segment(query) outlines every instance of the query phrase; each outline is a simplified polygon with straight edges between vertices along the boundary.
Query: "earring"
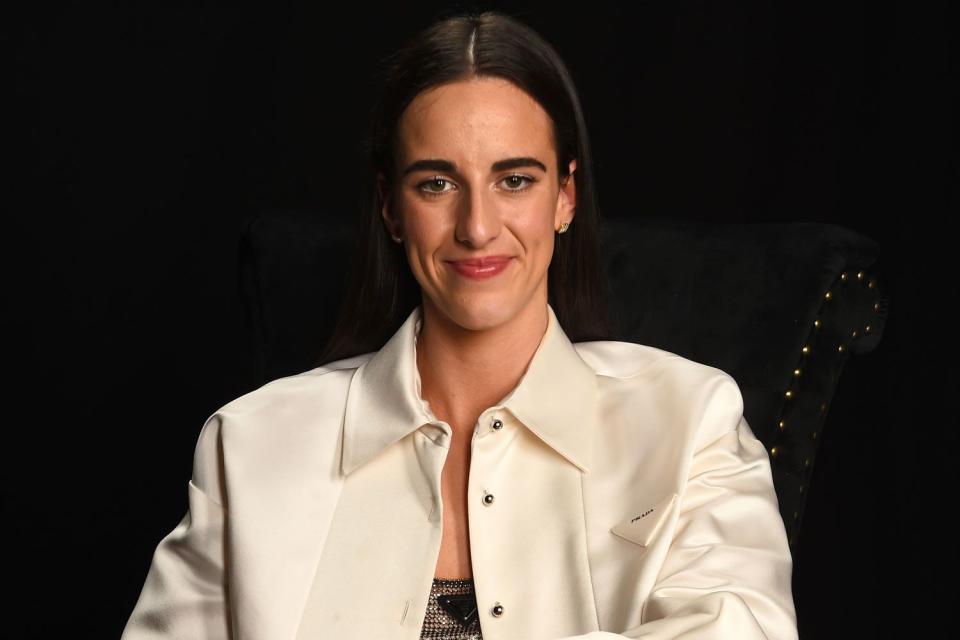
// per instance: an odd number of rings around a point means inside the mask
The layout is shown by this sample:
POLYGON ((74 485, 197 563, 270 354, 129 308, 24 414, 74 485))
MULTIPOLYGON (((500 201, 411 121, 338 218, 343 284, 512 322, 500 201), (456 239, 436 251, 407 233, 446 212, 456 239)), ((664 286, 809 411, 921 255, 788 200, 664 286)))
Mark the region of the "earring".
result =
POLYGON ((565 222, 561 224, 559 230, 558 228, 558 233, 564 233, 568 230, 569 226, 569 223, 565 222))
POLYGON ((398 243, 402 243, 402 237, 395 236, 391 234, 391 238, 392 238, 394 242, 398 243))

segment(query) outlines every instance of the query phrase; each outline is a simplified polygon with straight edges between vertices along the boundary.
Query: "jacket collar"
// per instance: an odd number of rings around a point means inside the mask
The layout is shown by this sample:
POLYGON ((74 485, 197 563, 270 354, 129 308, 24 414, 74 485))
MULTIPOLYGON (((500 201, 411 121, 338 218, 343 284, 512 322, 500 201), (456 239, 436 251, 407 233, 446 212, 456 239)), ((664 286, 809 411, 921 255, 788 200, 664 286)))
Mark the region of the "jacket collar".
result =
MULTIPOLYGON (((597 424, 598 406, 596 373, 580 356, 560 325, 552 307, 548 304, 548 325, 539 345, 519 383, 495 408, 505 408, 523 425, 558 453, 585 473, 589 473, 592 435, 589 431, 597 424)), ((383 347, 357 368, 350 382, 345 410, 342 471, 349 474, 386 448, 424 425, 439 423, 420 395, 420 378, 416 363, 415 341, 422 319, 422 307, 418 305, 383 347)))

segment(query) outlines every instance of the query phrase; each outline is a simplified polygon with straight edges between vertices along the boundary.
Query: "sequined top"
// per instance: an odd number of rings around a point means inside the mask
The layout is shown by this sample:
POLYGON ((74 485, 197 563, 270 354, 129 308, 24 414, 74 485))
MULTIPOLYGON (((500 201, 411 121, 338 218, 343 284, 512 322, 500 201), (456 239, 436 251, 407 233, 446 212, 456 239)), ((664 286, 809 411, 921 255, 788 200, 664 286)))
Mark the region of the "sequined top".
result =
POLYGON ((454 579, 444 579, 435 577, 432 584, 427 608, 420 636, 421 640, 482 640, 476 597, 472 578, 454 579))

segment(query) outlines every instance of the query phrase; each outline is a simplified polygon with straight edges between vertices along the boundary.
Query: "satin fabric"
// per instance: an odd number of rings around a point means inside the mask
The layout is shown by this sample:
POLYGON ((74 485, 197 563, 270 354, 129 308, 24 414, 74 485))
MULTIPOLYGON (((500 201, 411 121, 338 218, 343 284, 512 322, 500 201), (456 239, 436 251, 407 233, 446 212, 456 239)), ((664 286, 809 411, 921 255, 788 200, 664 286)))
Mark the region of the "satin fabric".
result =
MULTIPOLYGON (((650 346, 614 341, 571 343, 548 304, 548 327, 518 386, 480 415, 473 434, 468 489, 468 517, 473 574, 484 640, 761 639, 792 640, 798 636, 791 587, 792 560, 765 449, 743 417, 743 397, 734 379, 723 371, 650 346)), ((222 406, 200 429, 188 491, 189 507, 181 522, 158 544, 141 594, 124 630, 123 640, 169 638, 265 640, 418 639, 440 549, 442 514, 440 478, 452 432, 421 397, 415 351, 422 310, 418 306, 383 348, 271 382, 222 406)))

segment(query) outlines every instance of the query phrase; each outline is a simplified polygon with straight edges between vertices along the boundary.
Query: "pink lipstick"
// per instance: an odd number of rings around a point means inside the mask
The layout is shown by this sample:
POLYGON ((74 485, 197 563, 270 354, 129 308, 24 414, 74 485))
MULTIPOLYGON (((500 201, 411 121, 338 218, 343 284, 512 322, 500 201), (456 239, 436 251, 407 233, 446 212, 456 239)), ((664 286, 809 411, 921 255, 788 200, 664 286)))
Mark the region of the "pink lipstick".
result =
POLYGON ((456 261, 447 261, 457 272, 464 276, 476 279, 483 279, 495 276, 502 272, 511 262, 512 256, 490 256, 479 258, 456 261))

